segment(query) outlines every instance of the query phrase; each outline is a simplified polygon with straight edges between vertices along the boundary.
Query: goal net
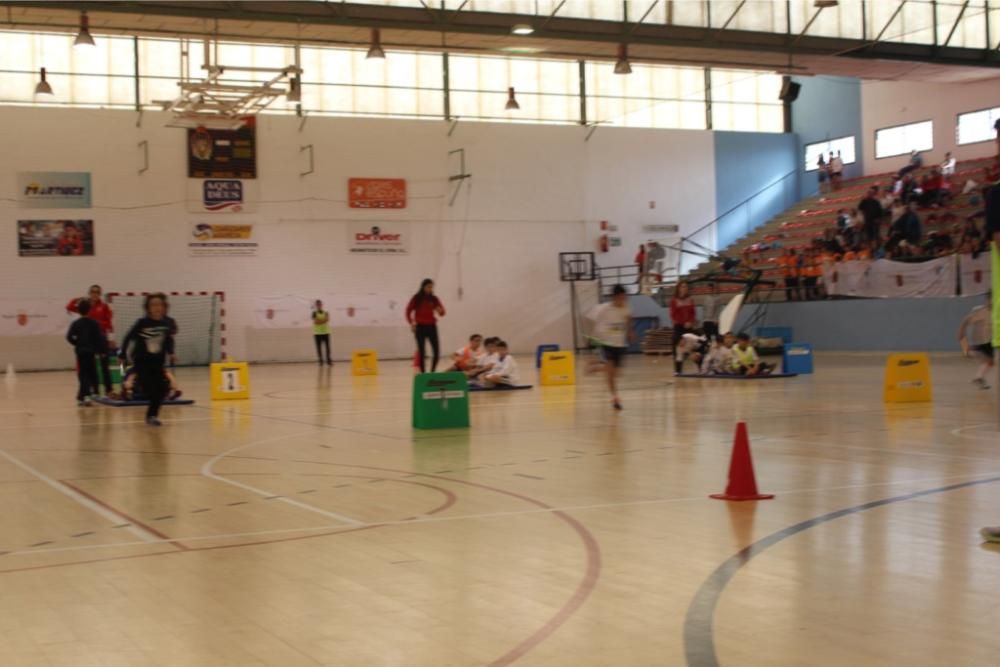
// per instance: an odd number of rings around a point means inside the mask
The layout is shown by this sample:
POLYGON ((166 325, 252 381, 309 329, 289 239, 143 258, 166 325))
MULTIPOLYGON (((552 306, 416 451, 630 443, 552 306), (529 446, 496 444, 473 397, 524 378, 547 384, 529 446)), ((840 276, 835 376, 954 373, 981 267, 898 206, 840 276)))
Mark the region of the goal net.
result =
MULTIPOLYGON (((168 315, 176 321, 178 330, 175 340, 175 349, 178 365, 191 366, 204 365, 224 359, 224 343, 223 302, 224 294, 220 292, 170 292, 168 296, 168 315)), ((113 322, 116 339, 120 343, 136 320, 144 315, 143 305, 145 293, 108 293, 107 299, 113 311, 113 322)))

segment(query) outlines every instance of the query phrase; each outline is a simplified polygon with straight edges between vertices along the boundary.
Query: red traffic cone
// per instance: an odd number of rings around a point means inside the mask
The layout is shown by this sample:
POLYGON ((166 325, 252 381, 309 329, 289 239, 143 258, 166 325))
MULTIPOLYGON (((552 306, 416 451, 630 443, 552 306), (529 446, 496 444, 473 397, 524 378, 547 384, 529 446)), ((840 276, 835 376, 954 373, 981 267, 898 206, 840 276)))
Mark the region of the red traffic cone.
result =
POLYGON ((735 435, 730 464, 728 482, 725 492, 721 494, 712 494, 710 498, 732 501, 774 499, 774 494, 762 494, 758 492, 745 422, 738 422, 735 435))

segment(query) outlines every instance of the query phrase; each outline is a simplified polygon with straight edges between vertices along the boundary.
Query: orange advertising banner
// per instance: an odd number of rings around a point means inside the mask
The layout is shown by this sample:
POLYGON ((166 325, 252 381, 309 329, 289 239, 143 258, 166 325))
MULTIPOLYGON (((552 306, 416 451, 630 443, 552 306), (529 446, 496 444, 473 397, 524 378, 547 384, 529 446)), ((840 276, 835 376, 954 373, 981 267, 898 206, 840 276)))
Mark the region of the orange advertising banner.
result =
POLYGON ((402 209, 406 207, 406 179, 350 178, 348 184, 350 208, 369 209, 402 209))

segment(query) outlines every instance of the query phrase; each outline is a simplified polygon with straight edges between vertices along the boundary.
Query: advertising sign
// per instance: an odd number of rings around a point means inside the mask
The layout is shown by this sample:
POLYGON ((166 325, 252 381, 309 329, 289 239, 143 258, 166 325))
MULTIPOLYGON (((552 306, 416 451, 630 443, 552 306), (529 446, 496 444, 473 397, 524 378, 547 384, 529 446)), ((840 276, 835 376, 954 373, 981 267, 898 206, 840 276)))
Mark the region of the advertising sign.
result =
POLYGON ((19 220, 17 224, 18 236, 18 256, 25 257, 94 256, 94 233, 92 220, 19 220))
POLYGON ((256 205, 258 188, 256 180, 224 179, 188 179, 188 210, 197 213, 249 213, 256 211, 256 205))
POLYGON ((24 208, 91 208, 91 178, 89 172, 17 172, 17 193, 20 206, 24 208))
POLYGON ((0 336, 56 335, 64 336, 72 318, 65 310, 65 300, 51 299, 34 299, 32 300, 0 300, 0 336))
POLYGON ((404 229, 399 223, 369 226, 358 224, 347 224, 349 253, 384 255, 404 255, 408 253, 409 239, 409 231, 404 229))
POLYGON ((406 207, 406 180, 399 179, 351 178, 348 182, 349 208, 370 209, 402 209, 406 207))
POLYGON ((191 255, 196 257, 249 256, 256 256, 259 244, 253 240, 253 224, 231 224, 197 223, 192 226, 191 235, 188 244, 191 255))
POLYGON ((243 126, 236 130, 209 129, 204 127, 189 129, 187 133, 188 147, 188 177, 193 178, 220 179, 257 179, 256 131, 254 118, 248 118, 243 126))

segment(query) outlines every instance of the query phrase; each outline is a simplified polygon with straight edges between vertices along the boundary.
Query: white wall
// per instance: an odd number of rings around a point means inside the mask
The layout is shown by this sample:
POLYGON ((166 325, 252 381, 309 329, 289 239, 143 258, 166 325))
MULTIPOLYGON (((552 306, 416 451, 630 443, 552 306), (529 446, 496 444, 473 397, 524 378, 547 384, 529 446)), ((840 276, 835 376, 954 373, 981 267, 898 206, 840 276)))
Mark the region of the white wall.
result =
POLYGON ((862 125, 864 136, 864 173, 879 173, 897 170, 906 164, 908 155, 876 160, 874 156, 875 145, 874 136, 876 129, 914 122, 930 120, 934 121, 934 149, 924 156, 925 163, 940 162, 949 150, 957 160, 985 157, 995 153, 995 145, 991 143, 970 144, 960 147, 956 145, 956 132, 957 114, 1000 105, 1000 81, 994 80, 974 83, 936 84, 906 81, 862 81, 861 93, 862 125))
MULTIPOLYGON (((450 314, 441 325, 445 350, 456 348, 471 331, 504 336, 522 354, 542 342, 570 343, 568 287, 558 281, 557 252, 593 249, 600 218, 619 225, 625 246, 600 258, 602 264, 630 263, 647 222, 677 222, 690 230, 715 217, 712 133, 601 128, 585 143, 585 128, 460 122, 450 138, 445 122, 312 118, 301 128, 298 118, 263 115, 258 124, 260 204, 255 214, 201 215, 186 212, 185 132, 163 127, 164 115, 146 112, 139 128, 135 112, 0 107, 0 142, 7 157, 0 168, 0 208, 8 230, 0 236, 0 298, 71 298, 96 281, 110 291, 225 290, 229 356, 252 360, 311 360, 310 331, 254 329, 252 311, 255 295, 379 292, 409 297, 423 277, 434 277, 450 314), (17 258, 15 223, 18 218, 65 217, 95 219, 96 256, 91 258, 17 258), (89 211, 21 210, 14 201, 16 171, 92 171, 95 207, 89 211), (191 221, 253 222, 261 251, 253 258, 195 258, 187 253, 191 221), (409 225, 414 241, 407 257, 350 256, 345 247, 347 221, 409 225), (346 206, 346 181, 351 176, 407 178, 409 207, 400 211, 357 211, 346 206), (465 148, 470 179, 449 208, 448 150, 465 148), (300 145, 315 145, 316 173, 300 178, 300 145), (138 141, 150 144, 150 170, 140 176, 138 141)), ((10 361, 20 368, 67 367, 72 358, 67 344, 55 339, 0 338, 0 368, 10 361)), ((383 357, 406 357, 413 346, 404 322, 398 327, 334 331, 335 356, 345 358, 353 347, 374 344, 383 357)))

